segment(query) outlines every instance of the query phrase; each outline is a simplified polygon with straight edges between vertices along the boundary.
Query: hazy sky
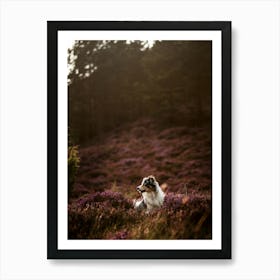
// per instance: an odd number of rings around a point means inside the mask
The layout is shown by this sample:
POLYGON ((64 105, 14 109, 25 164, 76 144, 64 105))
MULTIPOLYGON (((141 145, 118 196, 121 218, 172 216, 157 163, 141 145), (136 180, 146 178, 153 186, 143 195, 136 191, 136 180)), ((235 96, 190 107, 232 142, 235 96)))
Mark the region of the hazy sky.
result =
MULTIPOLYGON (((143 47, 143 49, 149 48, 153 47, 153 46, 155 42, 155 40, 144 40, 146 41, 142 41, 143 47)), ((73 66, 74 57, 71 51, 70 56, 70 63, 68 65, 68 72, 69 74, 72 69, 73 69, 74 65, 73 66)), ((71 40, 71 44, 70 42, 69 45, 68 49, 72 49, 74 45, 76 40, 72 41, 71 40)), ((133 41, 131 40, 128 40, 126 41, 128 44, 133 41)), ((137 41, 136 39, 135 41, 137 41)))

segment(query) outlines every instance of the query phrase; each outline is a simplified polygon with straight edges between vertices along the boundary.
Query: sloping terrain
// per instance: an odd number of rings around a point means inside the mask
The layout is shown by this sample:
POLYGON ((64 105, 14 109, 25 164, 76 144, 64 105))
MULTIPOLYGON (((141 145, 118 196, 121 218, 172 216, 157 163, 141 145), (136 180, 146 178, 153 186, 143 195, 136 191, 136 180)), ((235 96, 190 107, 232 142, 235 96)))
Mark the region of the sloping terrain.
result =
POLYGON ((73 192, 69 202, 69 238, 132 239, 177 239, 200 238, 211 238, 212 218, 211 179, 211 127, 175 127, 162 129, 149 120, 141 120, 114 130, 107 134, 102 141, 93 144, 86 147, 80 147, 79 153, 81 161, 73 192), (132 199, 140 197, 135 188, 141 183, 142 178, 149 175, 154 175, 167 194, 163 208, 150 214, 136 212, 132 206, 132 199))

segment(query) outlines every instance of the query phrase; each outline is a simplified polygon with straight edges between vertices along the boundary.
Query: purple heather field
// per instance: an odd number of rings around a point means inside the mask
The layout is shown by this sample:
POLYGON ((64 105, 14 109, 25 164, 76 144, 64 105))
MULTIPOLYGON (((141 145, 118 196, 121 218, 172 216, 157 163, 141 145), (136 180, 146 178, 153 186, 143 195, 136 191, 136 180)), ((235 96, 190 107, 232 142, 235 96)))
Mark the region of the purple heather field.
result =
POLYGON ((68 239, 212 239, 212 200, 211 127, 207 125, 197 127, 177 126, 170 128, 161 128, 149 119, 142 119, 109 131, 101 141, 79 147, 80 164, 68 205, 68 239), (141 183, 142 178, 151 174, 154 175, 166 194, 163 207, 150 213, 140 212, 133 210, 133 199, 140 197, 135 188, 141 183))

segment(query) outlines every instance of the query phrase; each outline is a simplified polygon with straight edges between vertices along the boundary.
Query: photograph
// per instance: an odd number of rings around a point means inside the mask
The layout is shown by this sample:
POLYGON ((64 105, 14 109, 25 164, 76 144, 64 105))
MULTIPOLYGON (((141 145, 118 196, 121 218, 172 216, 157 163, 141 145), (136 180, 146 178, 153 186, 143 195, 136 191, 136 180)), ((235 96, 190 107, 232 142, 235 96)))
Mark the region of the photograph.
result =
POLYGON ((48 258, 231 258, 231 253, 231 22, 109 22, 87 21, 49 21, 48 26, 48 258))
POLYGON ((68 192, 68 239, 212 239, 212 111, 211 107, 212 95, 212 41, 177 41, 149 40, 139 41, 103 40, 99 41, 77 40, 68 49, 68 192))

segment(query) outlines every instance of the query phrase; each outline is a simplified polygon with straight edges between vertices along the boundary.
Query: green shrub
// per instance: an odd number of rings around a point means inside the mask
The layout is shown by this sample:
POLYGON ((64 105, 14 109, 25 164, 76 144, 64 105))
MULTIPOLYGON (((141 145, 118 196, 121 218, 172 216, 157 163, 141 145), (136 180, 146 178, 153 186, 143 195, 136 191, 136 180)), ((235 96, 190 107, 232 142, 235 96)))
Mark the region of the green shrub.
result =
POLYGON ((68 194, 70 195, 73 189, 73 186, 75 181, 76 175, 78 171, 79 167, 80 159, 77 145, 73 145, 68 147, 68 194))

